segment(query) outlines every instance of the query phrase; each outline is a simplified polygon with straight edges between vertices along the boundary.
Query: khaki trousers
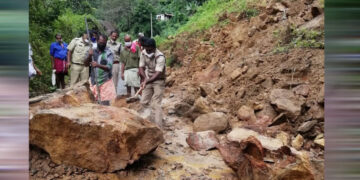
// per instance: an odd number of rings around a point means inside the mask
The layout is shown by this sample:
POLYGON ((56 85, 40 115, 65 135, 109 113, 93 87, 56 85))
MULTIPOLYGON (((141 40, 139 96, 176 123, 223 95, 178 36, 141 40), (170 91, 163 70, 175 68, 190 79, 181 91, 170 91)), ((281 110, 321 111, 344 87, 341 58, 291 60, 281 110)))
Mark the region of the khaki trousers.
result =
POLYGON ((89 79, 89 67, 83 65, 75 64, 71 64, 70 71, 71 71, 70 78, 70 87, 73 87, 76 83, 81 82, 87 82, 89 79))
POLYGON ((155 115, 154 118, 156 124, 160 127, 162 127, 162 122, 163 118, 162 113, 161 102, 162 100, 165 87, 165 81, 163 80, 158 80, 146 85, 145 89, 142 92, 142 97, 140 102, 143 107, 144 108, 148 108, 150 105, 151 102, 152 113, 150 113, 155 115))
POLYGON ((119 78, 121 78, 120 75, 120 63, 116 63, 118 64, 113 64, 112 69, 112 78, 115 88, 116 93, 117 91, 117 90, 119 78))

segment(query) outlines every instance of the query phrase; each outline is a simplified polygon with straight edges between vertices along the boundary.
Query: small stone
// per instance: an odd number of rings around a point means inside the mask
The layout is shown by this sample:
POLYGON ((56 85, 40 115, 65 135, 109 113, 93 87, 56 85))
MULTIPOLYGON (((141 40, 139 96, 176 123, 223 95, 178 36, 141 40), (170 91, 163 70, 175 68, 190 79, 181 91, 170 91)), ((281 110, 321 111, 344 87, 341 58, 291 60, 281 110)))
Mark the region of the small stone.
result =
POLYGON ((175 96, 173 93, 170 93, 169 97, 172 98, 175 96))
POLYGON ((171 115, 176 114, 176 111, 173 109, 169 109, 168 111, 168 115, 171 115))
POLYGON ((293 90, 295 93, 296 94, 301 95, 305 97, 307 97, 309 93, 310 89, 311 88, 307 85, 303 84, 304 85, 295 86, 297 87, 293 88, 293 90))
POLYGON ((165 145, 169 145, 173 143, 169 140, 166 140, 165 143, 165 145))
POLYGON ((274 159, 270 158, 265 158, 267 157, 263 158, 263 161, 267 163, 275 163, 274 159))
POLYGON ((315 138, 314 142, 315 144, 320 146, 320 147, 324 148, 325 145, 324 134, 320 134, 315 138))
POLYGON ((313 121, 309 121, 302 123, 302 124, 298 129, 297 131, 301 133, 305 133, 309 131, 311 129, 317 124, 317 120, 311 120, 313 121))
POLYGON ((282 141, 284 146, 287 146, 289 143, 289 138, 290 140, 289 134, 283 131, 281 131, 276 135, 276 139, 278 139, 282 141))
POLYGON ((247 106, 240 106, 242 107, 238 110, 237 115, 237 116, 240 120, 254 122, 256 121, 256 117, 253 109, 247 106))
POLYGON ((274 118, 272 122, 269 126, 269 127, 279 125, 285 122, 286 122, 287 118, 285 117, 285 113, 282 113, 280 114, 276 117, 274 118))
POLYGON ((302 147, 304 143, 304 139, 299 133, 294 140, 292 142, 292 148, 293 146, 296 150, 300 150, 302 147))
POLYGON ((208 154, 208 152, 204 150, 200 150, 202 151, 198 151, 198 154, 202 156, 207 156, 208 154))
POLYGON ((240 78, 241 73, 242 75, 242 70, 239 68, 237 69, 231 73, 230 78, 231 76, 231 80, 236 80, 239 76, 240 78))

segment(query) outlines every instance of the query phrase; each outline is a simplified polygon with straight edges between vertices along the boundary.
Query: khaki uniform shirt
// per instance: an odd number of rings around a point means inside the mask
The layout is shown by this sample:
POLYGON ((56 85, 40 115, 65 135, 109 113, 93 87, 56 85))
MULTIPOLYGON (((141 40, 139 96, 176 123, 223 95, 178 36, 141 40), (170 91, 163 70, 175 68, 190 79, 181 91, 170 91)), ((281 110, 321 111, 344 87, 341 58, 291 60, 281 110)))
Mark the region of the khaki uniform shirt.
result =
POLYGON ((157 49, 156 49, 154 57, 150 59, 145 55, 144 54, 146 50, 143 50, 141 55, 140 58, 139 67, 145 67, 145 71, 147 78, 151 78, 155 73, 157 71, 161 72, 161 73, 158 79, 165 79, 166 75, 165 74, 165 70, 166 62, 165 57, 162 52, 161 52, 157 49))
POLYGON ((70 43, 67 48, 68 50, 72 52, 72 57, 71 59, 72 63, 83 64, 85 63, 83 62, 87 59, 90 47, 90 43, 86 45, 82 39, 83 38, 74 38, 70 43))
POLYGON ((120 53, 121 43, 119 42, 113 42, 112 40, 108 40, 107 44, 107 48, 109 48, 112 52, 112 53, 114 56, 114 62, 119 62, 120 60, 120 53))
POLYGON ((125 70, 131 69, 133 68, 137 68, 139 67, 139 63, 141 52, 139 47, 136 47, 136 51, 135 53, 131 52, 131 50, 124 47, 123 47, 121 51, 121 62, 125 64, 125 70))

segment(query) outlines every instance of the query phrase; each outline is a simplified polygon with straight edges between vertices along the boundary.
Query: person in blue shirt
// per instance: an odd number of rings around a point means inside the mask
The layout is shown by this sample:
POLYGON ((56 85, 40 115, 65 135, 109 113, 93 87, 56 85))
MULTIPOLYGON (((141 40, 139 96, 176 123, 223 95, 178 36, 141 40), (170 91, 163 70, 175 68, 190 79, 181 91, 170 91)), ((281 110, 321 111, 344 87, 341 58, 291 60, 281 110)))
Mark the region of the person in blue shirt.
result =
POLYGON ((55 70, 56 78, 56 87, 59 88, 64 89, 65 87, 65 75, 67 75, 68 66, 67 59, 67 43, 64 42, 63 43, 61 34, 55 34, 56 42, 53 42, 50 47, 50 52, 52 65, 52 69, 55 70))

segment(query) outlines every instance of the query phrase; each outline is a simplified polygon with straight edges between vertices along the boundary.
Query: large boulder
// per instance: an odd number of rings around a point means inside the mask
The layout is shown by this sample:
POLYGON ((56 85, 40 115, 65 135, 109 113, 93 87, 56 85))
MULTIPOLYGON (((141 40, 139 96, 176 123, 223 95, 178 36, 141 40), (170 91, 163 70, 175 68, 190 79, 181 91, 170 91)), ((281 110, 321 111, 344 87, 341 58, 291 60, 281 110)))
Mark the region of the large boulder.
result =
POLYGON ((259 140, 252 136, 251 136, 239 142, 233 141, 226 141, 221 143, 218 147, 220 153, 224 160, 226 164, 234 170, 240 179, 249 180, 258 180, 267 179, 269 176, 270 170, 263 160, 265 153, 261 144, 259 140))
POLYGON ((88 85, 84 85, 82 86, 78 85, 73 88, 69 88, 64 90, 60 90, 53 93, 41 96, 36 97, 29 99, 30 113, 30 118, 38 111, 44 109, 60 108, 61 107, 79 106, 82 104, 89 103, 93 103, 94 101, 94 97, 91 92, 88 85))
POLYGON ((198 117, 194 122, 193 128, 195 132, 203 131, 212 130, 216 132, 220 132, 224 130, 228 127, 228 118, 224 113, 220 112, 214 112, 210 113, 204 114, 198 117))
POLYGON ((271 104, 274 104, 280 112, 285 112, 288 117, 290 118, 294 118, 298 117, 301 113, 301 108, 305 101, 304 98, 298 97, 300 96, 295 96, 294 92, 284 89, 273 89, 270 94, 270 98, 271 104))
POLYGON ((124 108, 119 108, 108 106, 102 106, 94 104, 85 104, 78 107, 68 107, 45 110, 38 111, 30 121, 30 143, 43 149, 48 152, 52 160, 58 164, 66 164, 73 165, 99 172, 111 172, 123 169, 128 165, 139 159, 143 155, 148 153, 156 149, 158 145, 164 142, 163 133, 157 126, 149 121, 143 119, 134 111, 124 108))

